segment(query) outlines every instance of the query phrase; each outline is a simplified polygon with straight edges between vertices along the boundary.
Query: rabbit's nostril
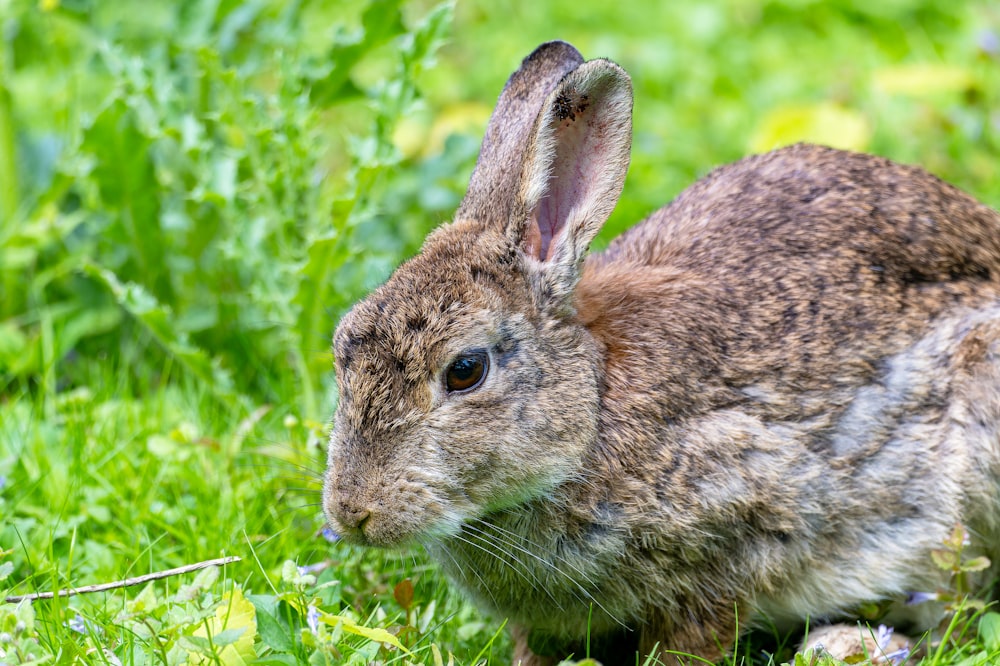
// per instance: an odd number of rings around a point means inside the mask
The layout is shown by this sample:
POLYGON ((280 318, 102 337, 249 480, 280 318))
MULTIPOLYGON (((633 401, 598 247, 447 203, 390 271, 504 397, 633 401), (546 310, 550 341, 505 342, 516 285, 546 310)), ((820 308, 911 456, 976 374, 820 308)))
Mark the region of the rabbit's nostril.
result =
POLYGON ((371 511, 367 508, 355 506, 345 501, 340 501, 338 508, 337 517, 343 526, 354 529, 361 529, 363 525, 371 516, 371 511))

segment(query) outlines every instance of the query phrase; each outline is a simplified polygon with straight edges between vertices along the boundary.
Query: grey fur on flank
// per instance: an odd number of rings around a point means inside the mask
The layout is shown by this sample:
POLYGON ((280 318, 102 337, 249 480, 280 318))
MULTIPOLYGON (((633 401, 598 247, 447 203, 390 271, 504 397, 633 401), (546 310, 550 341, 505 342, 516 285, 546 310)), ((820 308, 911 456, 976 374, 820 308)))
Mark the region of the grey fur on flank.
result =
MULTIPOLYGON (((348 543, 378 547, 425 546, 452 580, 488 612, 511 621, 517 664, 550 664, 586 648, 605 663, 635 663, 636 652, 673 659, 671 650, 716 660, 731 648, 740 630, 763 617, 782 624, 840 617, 865 601, 902 601, 908 592, 935 589, 945 582, 929 555, 960 521, 970 529, 974 550, 997 558, 1000 475, 1000 214, 917 167, 814 145, 791 146, 718 168, 598 253, 588 254, 589 245, 618 200, 629 162, 632 98, 630 77, 610 60, 585 61, 568 43, 540 45, 511 77, 497 102, 467 194, 453 221, 430 234, 421 251, 343 318, 334 336, 339 402, 329 448, 323 505, 330 524, 348 543)), ((935 621, 940 607, 897 604, 890 618, 925 626, 935 621)))

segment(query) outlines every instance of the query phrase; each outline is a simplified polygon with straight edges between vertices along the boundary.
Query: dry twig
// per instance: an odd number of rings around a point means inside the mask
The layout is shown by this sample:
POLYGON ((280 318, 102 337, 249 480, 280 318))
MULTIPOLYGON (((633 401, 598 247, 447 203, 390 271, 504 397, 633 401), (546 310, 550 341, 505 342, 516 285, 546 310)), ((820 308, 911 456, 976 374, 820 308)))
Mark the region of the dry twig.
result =
POLYGON ((152 573, 119 581, 60 590, 56 592, 44 592, 6 597, 5 603, 16 603, 26 600, 32 601, 44 599, 51 599, 56 596, 65 597, 114 589, 142 584, 149 581, 187 573, 214 566, 220 566, 240 561, 240 556, 230 556, 187 565, 167 570, 152 573))

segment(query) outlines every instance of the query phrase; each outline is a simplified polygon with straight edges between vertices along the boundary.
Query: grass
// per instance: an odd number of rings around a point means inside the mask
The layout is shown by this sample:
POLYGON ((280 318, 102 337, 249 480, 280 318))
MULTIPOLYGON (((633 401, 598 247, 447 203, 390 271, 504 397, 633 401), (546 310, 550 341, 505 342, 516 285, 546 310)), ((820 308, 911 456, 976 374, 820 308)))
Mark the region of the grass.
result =
MULTIPOLYGON (((103 582, 232 554, 243 560, 215 573, 191 574, 135 589, 0 608, 0 663, 241 663, 253 654, 263 663, 449 663, 505 663, 510 656, 501 618, 484 618, 449 589, 423 555, 362 552, 324 540, 318 506, 326 422, 336 400, 328 341, 339 315, 416 249, 426 233, 455 210, 474 160, 485 119, 505 77, 534 46, 553 37, 573 41, 587 57, 611 56, 634 75, 637 137, 623 200, 604 231, 603 242, 659 206, 713 166, 780 143, 809 138, 920 163, 995 206, 1000 205, 1000 10, 992 2, 904 1, 716 0, 704 3, 436 2, 129 2, 125 0, 0 0, 0 551, 0 593, 20 594, 103 582)), ((959 616, 953 635, 921 663, 937 665, 993 663, 1000 653, 996 615, 959 616)), ((763 640, 742 645, 733 663, 765 663, 763 640)), ((785 646, 776 661, 805 659, 785 646)))

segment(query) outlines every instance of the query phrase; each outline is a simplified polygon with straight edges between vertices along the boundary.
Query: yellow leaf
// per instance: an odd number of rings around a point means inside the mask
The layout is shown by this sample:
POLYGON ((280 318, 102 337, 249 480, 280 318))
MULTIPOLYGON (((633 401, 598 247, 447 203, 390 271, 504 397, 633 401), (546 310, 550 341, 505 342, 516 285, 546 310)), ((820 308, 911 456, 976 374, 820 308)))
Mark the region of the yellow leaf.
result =
MULTIPOLYGON (((217 636, 228 630, 245 629, 236 640, 222 648, 218 655, 219 661, 223 666, 244 666, 256 661, 256 654, 253 647, 257 631, 255 608, 243 595, 241 589, 237 588, 223 599, 214 616, 208 620, 193 632, 194 636, 205 638, 217 636)), ((188 664, 193 666, 217 662, 205 655, 189 653, 188 664)))
POLYGON ((855 110, 828 102, 809 105, 794 105, 778 107, 764 117, 751 137, 750 147, 753 152, 762 152, 785 145, 804 141, 826 145, 842 149, 859 151, 867 149, 871 136, 871 129, 864 115, 855 110))
POLYGON ((874 75, 874 85, 885 93, 915 96, 926 96, 941 93, 965 91, 975 86, 976 82, 974 75, 967 69, 957 66, 925 63, 888 67, 877 70, 874 75))
POLYGON ((320 617, 321 621, 331 626, 335 626, 339 624, 345 632, 361 636, 369 640, 388 644, 394 646, 407 654, 411 654, 401 643, 396 636, 381 628, 371 628, 360 625, 350 618, 345 616, 322 613, 320 617))

